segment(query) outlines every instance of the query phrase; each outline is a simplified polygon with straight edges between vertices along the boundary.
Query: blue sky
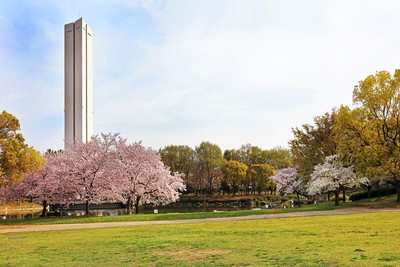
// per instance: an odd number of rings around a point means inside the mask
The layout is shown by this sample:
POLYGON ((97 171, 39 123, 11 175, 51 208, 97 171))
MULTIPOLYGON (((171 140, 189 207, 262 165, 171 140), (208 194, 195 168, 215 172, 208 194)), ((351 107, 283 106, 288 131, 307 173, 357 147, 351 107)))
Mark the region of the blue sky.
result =
POLYGON ((292 137, 291 128, 312 122, 313 118, 341 105, 351 105, 352 90, 358 81, 379 70, 394 71, 400 65, 399 1, 326 1, 270 0, 150 1, 101 0, 97 1, 10 1, 0 0, 0 109, 14 114, 20 121, 27 143, 41 151, 63 148, 63 95, 63 25, 83 17, 94 30, 94 133, 119 132, 131 142, 142 140, 144 145, 157 149, 171 144, 195 146, 204 141, 216 143, 223 149, 237 148, 247 143, 268 149, 278 146, 288 147, 287 143, 292 137))

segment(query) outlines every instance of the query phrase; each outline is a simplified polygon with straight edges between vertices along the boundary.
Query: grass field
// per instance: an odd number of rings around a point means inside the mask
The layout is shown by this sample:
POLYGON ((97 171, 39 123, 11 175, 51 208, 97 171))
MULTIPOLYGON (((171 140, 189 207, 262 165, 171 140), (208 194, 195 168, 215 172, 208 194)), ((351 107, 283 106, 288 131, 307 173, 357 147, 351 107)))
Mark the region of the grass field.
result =
POLYGON ((103 229, 75 230, 0 234, 0 266, 400 266, 400 252, 398 243, 400 239, 400 211, 379 213, 292 218, 250 221, 215 222, 178 225, 123 227, 103 229))

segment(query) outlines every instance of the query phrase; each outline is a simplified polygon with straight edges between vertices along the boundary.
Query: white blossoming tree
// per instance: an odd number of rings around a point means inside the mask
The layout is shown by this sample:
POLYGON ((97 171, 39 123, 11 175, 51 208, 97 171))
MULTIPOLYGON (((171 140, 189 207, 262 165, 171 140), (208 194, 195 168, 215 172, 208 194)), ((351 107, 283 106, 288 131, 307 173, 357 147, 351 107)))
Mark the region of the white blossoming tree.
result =
POLYGON ((368 183, 369 179, 365 177, 359 178, 356 175, 353 167, 344 167, 338 155, 333 155, 325 158, 325 162, 323 164, 319 164, 314 167, 314 171, 311 175, 311 179, 308 184, 308 188, 307 190, 309 195, 313 195, 332 192, 335 194, 335 205, 339 205, 339 192, 344 188, 352 188, 361 186, 368 183))
POLYGON ((303 178, 297 175, 297 169, 295 168, 285 168, 276 171, 274 176, 271 177, 276 184, 276 190, 281 193, 288 194, 296 194, 299 207, 300 207, 300 196, 304 190, 303 189, 303 178))

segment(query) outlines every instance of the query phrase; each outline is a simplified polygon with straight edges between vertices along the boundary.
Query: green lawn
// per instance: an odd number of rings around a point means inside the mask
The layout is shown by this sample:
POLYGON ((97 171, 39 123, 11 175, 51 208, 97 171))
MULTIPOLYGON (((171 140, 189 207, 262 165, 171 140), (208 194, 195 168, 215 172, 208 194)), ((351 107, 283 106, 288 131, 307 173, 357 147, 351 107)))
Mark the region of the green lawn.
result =
POLYGON ((400 266, 400 252, 399 248, 400 232, 400 212, 381 212, 364 214, 306 217, 250 221, 215 222, 178 225, 168 225, 76 230, 0 234, 0 266, 400 266))

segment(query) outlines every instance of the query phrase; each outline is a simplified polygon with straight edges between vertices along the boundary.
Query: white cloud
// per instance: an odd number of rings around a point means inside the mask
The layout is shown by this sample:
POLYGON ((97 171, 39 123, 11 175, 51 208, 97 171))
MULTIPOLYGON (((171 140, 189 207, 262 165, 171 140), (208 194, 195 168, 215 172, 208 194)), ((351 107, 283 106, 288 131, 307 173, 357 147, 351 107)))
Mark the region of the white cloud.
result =
MULTIPOLYGON (((143 140, 144 144, 156 148, 170 144, 187 144, 193 146, 205 140, 215 142, 226 150, 249 142, 267 149, 279 145, 286 146, 291 136, 290 128, 311 122, 314 116, 320 115, 342 104, 350 105, 353 86, 367 75, 382 69, 393 71, 398 65, 400 54, 398 47, 400 37, 396 34, 400 19, 397 14, 400 4, 395 1, 163 1, 131 1, 115 0, 92 3, 78 1, 43 4, 37 26, 42 29, 32 41, 36 50, 43 53, 29 61, 40 60, 41 66, 30 75, 26 75, 25 63, 19 56, 14 63, 4 47, 12 41, 0 45, 0 59, 10 63, 9 68, 0 67, 0 73, 4 78, 0 84, 0 104, 22 118, 30 142, 41 150, 62 147, 63 89, 63 24, 75 20, 80 12, 94 29, 95 132, 120 132, 131 140, 143 140), (42 138, 43 132, 32 124, 44 126, 53 138, 42 138), (60 18, 49 17, 52 12, 60 18)), ((12 34, 12 18, 10 14, 6 20, 0 15, 0 26, 12 34)))

